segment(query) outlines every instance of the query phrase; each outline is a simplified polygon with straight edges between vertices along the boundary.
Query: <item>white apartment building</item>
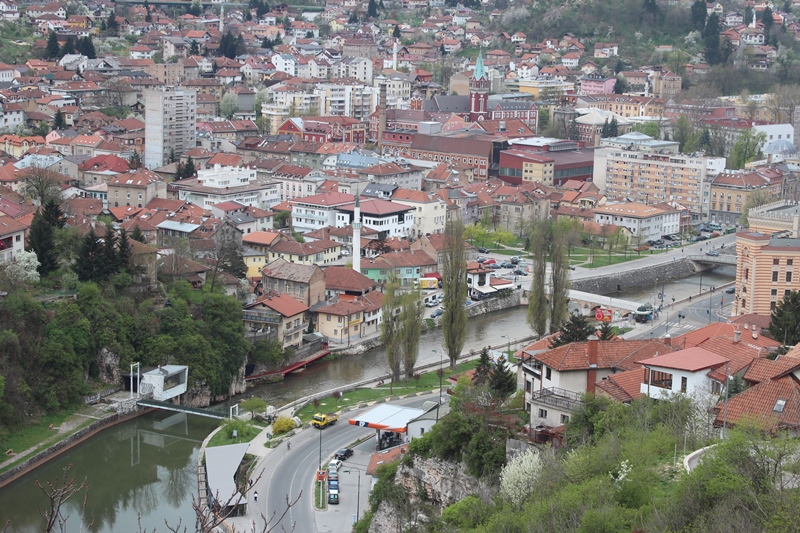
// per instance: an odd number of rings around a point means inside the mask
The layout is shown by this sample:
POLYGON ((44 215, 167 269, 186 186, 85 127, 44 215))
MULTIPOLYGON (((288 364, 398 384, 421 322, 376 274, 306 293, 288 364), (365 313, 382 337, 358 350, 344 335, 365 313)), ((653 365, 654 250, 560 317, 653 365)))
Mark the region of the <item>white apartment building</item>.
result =
POLYGON ((365 84, 357 84, 331 82, 317 84, 315 91, 319 104, 319 114, 325 116, 345 116, 368 122, 370 115, 377 107, 379 95, 377 89, 365 84))
POLYGON ((394 191, 392 195, 392 202, 410 207, 414 210, 413 236, 418 237, 425 235, 429 235, 440 234, 444 232, 447 213, 447 206, 445 202, 438 197, 430 195, 424 191, 399 188, 394 191))
POLYGON ((373 82, 373 63, 369 58, 361 57, 344 57, 331 65, 331 76, 335 78, 354 78, 370 86, 373 82))
POLYGON ((259 179, 255 169, 215 165, 214 168, 198 170, 198 178, 176 182, 173 185, 178 188, 178 198, 206 208, 227 201, 233 201, 246 206, 252 206, 267 210, 280 202, 280 188, 277 182, 267 179, 259 179))
POLYGON ((676 202, 687 207, 691 211, 693 220, 705 219, 708 215, 708 182, 725 168, 726 159, 721 157, 709 157, 675 153, 666 145, 658 151, 638 151, 637 147, 651 146, 632 143, 624 147, 603 145, 595 151, 593 182, 611 199, 626 200, 647 204, 665 202, 676 202))
POLYGON ((379 90, 382 83, 386 85, 387 103, 387 107, 393 109, 409 109, 411 94, 411 83, 407 80, 396 76, 390 77, 379 76, 374 79, 373 85, 375 89, 379 90))
POLYGON ((338 207, 351 204, 355 201, 355 197, 350 194, 335 192, 328 192, 307 197, 299 198, 292 201, 292 229, 300 234, 313 231, 329 226, 338 227, 337 222, 338 207))
POLYGON ((635 242, 660 239, 664 235, 674 234, 680 232, 680 212, 676 210, 668 210, 653 206, 634 202, 623 202, 619 203, 607 204, 594 209, 594 222, 604 225, 613 225, 625 227, 631 232, 635 242))
MULTIPOLYGON (((361 221, 364 227, 372 228, 386 238, 396 237, 405 238, 411 237, 414 233, 414 208, 390 201, 373 198, 364 198, 360 202, 361 221)), ((336 227, 344 227, 355 223, 354 214, 355 206, 354 202, 337 207, 336 222, 336 227)))
POLYGON ((146 89, 145 94, 145 166, 150 169, 162 167, 168 163, 171 150, 178 156, 186 151, 196 147, 196 91, 192 89, 173 88, 166 87, 155 89, 146 89))

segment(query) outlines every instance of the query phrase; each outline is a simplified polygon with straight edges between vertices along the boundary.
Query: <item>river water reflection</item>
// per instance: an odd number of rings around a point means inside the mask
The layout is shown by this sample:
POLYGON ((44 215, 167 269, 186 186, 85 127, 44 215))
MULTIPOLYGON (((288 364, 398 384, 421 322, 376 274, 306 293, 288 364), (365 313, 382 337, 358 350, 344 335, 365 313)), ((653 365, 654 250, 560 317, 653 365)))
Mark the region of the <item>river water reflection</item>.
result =
MULTIPOLYGON (((165 520, 174 527, 180 520, 192 530, 194 522, 191 504, 197 485, 195 469, 198 452, 203 440, 217 424, 216 420, 177 413, 153 412, 106 430, 0 490, 0 527, 11 521, 8 531, 16 533, 39 533, 43 530, 38 508, 45 508, 47 500, 34 484, 37 479, 43 484, 61 479, 64 467, 72 464, 69 475, 80 481, 86 479, 89 485, 89 496, 83 530, 95 533, 139 532, 138 517, 142 516, 142 530, 166 532, 165 520)), ((71 500, 63 507, 70 517, 68 531, 80 531, 82 495, 71 500)))

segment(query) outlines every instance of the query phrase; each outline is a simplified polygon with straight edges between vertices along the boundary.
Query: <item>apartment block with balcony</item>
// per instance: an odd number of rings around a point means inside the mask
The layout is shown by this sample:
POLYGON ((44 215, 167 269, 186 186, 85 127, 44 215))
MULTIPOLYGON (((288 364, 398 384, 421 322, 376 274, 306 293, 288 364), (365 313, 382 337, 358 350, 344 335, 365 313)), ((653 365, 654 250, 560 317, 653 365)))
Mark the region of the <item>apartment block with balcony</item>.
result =
POLYGON ((724 170, 726 162, 725 158, 710 157, 682 154, 637 152, 633 148, 600 148, 595 153, 595 183, 609 198, 626 199, 647 204, 666 202, 675 202, 686 207, 691 211, 693 220, 706 220, 708 215, 707 185, 711 178, 724 170))
POLYGON ((171 152, 180 155, 186 151, 196 147, 196 91, 192 89, 170 88, 161 88, 145 90, 145 166, 150 169, 158 168, 168 163, 171 152))
POLYGON ((6 216, 0 217, 0 263, 4 263, 12 261, 20 251, 24 251, 25 247, 25 231, 28 229, 26 225, 13 218, 6 216))
POLYGON ((732 315, 736 316, 754 313, 767 317, 787 293, 800 290, 800 238, 780 238, 752 231, 736 233, 737 262, 736 281, 736 296, 734 302, 732 315))

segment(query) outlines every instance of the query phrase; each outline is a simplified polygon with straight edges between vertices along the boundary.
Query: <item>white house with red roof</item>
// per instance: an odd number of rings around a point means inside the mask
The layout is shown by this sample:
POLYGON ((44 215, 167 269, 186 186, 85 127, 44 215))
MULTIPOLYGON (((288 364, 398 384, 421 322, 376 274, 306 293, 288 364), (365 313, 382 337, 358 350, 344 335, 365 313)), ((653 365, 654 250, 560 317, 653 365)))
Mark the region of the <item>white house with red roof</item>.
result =
POLYGON ((355 197, 350 194, 335 192, 328 192, 291 200, 292 210, 292 227, 296 232, 303 233, 313 231, 328 226, 337 226, 338 207, 351 204, 355 201, 355 197))
MULTIPOLYGON (((383 238, 398 237, 409 237, 414 235, 414 208, 402 204, 375 198, 370 198, 360 201, 361 222, 363 226, 376 230, 383 238)), ((355 202, 337 206, 336 223, 337 227, 350 225, 354 222, 355 202)))
POLYGON ((0 218, 0 263, 4 263, 13 260, 19 253, 25 249, 25 232, 28 228, 28 226, 19 221, 8 216, 4 216, 0 218))
POLYGON ((712 393, 714 380, 708 374, 720 368, 724 375, 728 375, 725 369, 731 362, 729 358, 723 356, 700 347, 693 347, 679 351, 639 360, 635 362, 644 366, 645 370, 645 380, 640 387, 641 393, 656 399, 667 399, 673 395, 679 393, 691 395, 699 393, 705 395, 712 393))
POLYGON ((290 347, 299 348, 303 343, 303 333, 308 324, 306 313, 309 309, 307 305, 287 294, 269 292, 260 297, 253 303, 244 307, 243 312, 243 319, 247 335, 264 336, 278 340, 283 349, 290 347))

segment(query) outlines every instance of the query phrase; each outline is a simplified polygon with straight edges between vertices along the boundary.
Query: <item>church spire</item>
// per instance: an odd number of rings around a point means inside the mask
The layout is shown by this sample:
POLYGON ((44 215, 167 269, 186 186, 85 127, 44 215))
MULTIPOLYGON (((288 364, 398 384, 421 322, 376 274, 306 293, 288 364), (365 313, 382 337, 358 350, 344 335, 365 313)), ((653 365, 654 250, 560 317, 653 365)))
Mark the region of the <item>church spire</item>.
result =
POLYGON ((485 69, 481 50, 478 57, 476 61, 476 65, 474 71, 473 76, 475 80, 488 79, 485 69))

